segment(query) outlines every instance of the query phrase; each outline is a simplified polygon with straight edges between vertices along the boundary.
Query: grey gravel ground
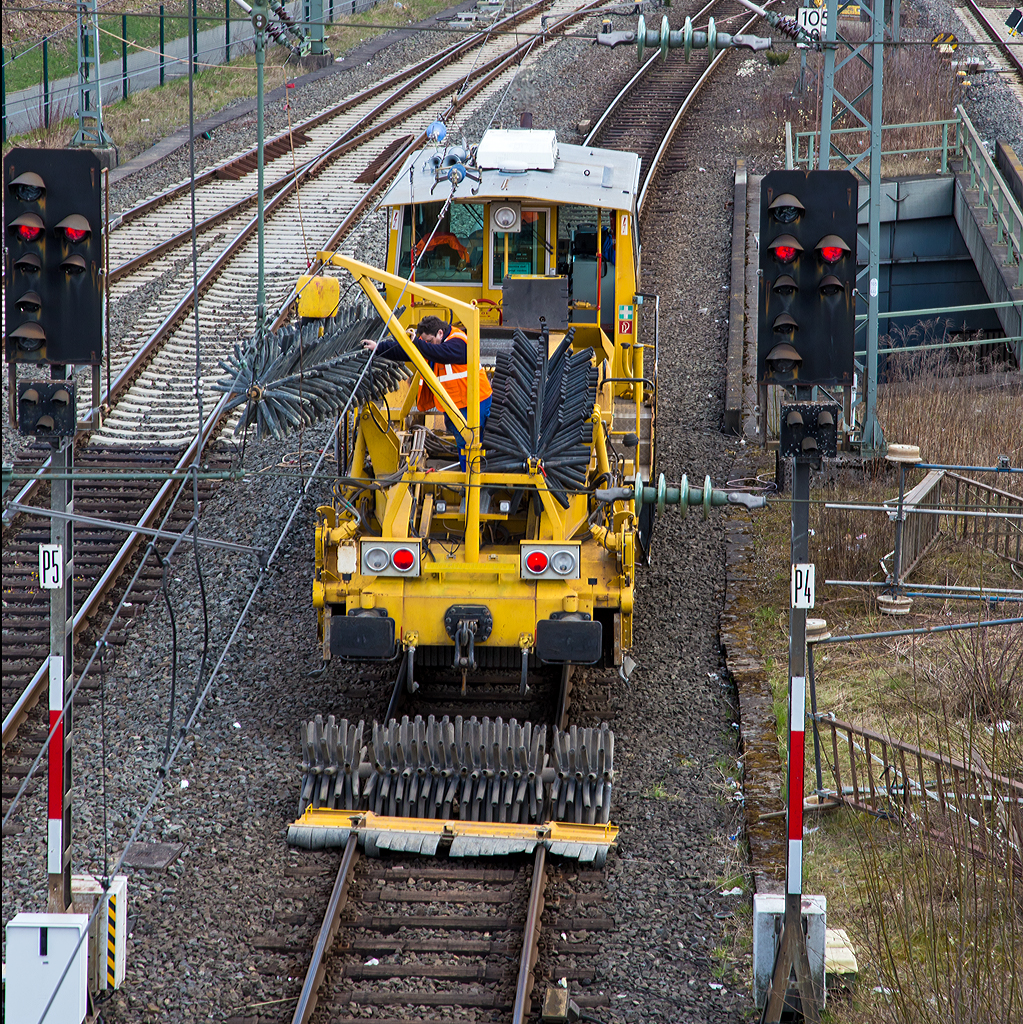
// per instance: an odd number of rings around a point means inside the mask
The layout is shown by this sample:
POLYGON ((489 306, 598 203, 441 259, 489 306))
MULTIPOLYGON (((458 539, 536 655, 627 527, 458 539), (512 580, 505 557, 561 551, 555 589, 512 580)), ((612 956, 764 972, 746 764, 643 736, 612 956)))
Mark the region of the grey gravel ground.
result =
MULTIPOLYGON (((390 689, 376 674, 334 664, 322 674, 310 599, 313 507, 328 491, 318 483, 300 509, 215 680, 197 728, 191 733, 139 838, 185 844, 179 861, 165 874, 132 873, 129 884, 129 981, 102 1009, 106 1021, 288 1020, 328 891, 285 878, 287 868, 338 857, 290 851, 283 837, 296 809, 299 772, 298 723, 319 712, 371 719, 383 715, 390 689), (283 955, 256 949, 252 940, 268 932, 294 937, 294 951, 283 955)), ((723 580, 723 521, 668 511, 657 527, 653 566, 637 576, 636 670, 629 684, 614 674, 588 672, 574 694, 573 718, 582 725, 608 719, 617 734, 618 774, 613 820, 623 827, 620 851, 609 862, 606 912, 620 924, 605 937, 595 986, 613 998, 607 1021, 731 1022, 749 1019, 747 957, 731 936, 748 928, 749 898, 721 896, 724 880, 744 874, 737 801, 734 696, 721 678, 718 626, 723 580)), ((779 86, 762 55, 732 54, 699 101, 681 170, 663 181, 644 229, 644 290, 661 293, 662 315, 659 422, 661 467, 669 477, 709 473, 716 484, 743 473, 740 442, 720 434, 727 318, 730 201, 734 158, 742 154, 755 174, 777 165, 781 131, 758 116, 735 117, 731 111, 755 111, 779 86)), ((166 609, 155 603, 133 626, 130 643, 106 674, 107 815, 110 856, 120 851, 154 785, 166 732, 171 678, 170 624, 166 609)), ((556 127, 564 141, 579 141, 575 123, 598 112, 635 68, 633 50, 595 51, 580 40, 565 40, 523 69, 502 105, 498 120, 510 126, 528 109, 536 127, 556 127)), ((204 535, 272 546, 293 508, 302 483, 325 434, 311 431, 284 444, 247 444, 245 483, 222 487, 202 514, 204 535)), ((79 710, 76 756, 76 870, 103 872, 99 704, 79 710)), ((4 838, 3 917, 39 907, 45 886, 45 805, 39 790, 17 813, 25 832, 4 838)), ((260 573, 253 558, 202 553, 214 664, 260 573)), ((169 571, 179 650, 178 709, 191 701, 203 635, 202 607, 192 557, 180 556, 169 571)), ((140 183, 137 196, 171 183, 181 166, 140 183)), ((394 70, 383 58, 374 73, 394 70)))

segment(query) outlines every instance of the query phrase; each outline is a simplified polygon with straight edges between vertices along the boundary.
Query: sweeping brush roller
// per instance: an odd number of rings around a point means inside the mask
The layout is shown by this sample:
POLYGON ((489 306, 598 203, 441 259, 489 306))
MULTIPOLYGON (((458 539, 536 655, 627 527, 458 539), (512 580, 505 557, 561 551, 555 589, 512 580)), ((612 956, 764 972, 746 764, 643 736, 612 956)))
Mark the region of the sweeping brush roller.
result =
POLYGON ((371 740, 367 743, 365 723, 319 716, 302 728, 303 776, 299 813, 308 807, 372 812, 378 815, 491 822, 539 823, 548 819, 599 825, 609 820, 613 764, 613 733, 606 725, 593 729, 552 730, 548 747, 548 727, 497 718, 405 718, 372 725, 371 740))

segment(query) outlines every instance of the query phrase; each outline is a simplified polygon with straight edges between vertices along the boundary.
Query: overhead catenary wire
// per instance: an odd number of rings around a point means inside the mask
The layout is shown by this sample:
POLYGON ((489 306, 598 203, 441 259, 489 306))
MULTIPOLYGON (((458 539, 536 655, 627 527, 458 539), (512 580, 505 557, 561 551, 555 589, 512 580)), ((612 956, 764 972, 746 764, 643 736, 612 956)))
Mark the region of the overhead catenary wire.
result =
MULTIPOLYGON (((177 758, 227 658, 275 559, 290 531, 291 526, 312 485, 315 476, 310 476, 303 487, 279 536, 266 565, 259 566, 255 582, 221 653, 186 722, 179 731, 178 737, 137 819, 126 845, 112 871, 112 878, 120 871, 131 848, 137 840, 142 828, 165 787, 167 777, 177 758)), ((104 906, 104 901, 97 901, 88 922, 71 954, 37 1023, 42 1024, 95 919, 104 906)), ((317 473, 329 448, 325 446, 313 471, 317 473)))

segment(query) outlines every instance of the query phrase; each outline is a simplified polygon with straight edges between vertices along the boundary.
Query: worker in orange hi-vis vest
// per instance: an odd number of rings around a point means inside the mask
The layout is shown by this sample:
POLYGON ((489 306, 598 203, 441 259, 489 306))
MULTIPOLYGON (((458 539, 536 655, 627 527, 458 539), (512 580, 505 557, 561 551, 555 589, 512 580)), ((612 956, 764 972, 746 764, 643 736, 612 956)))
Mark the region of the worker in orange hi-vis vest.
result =
POLYGON ((454 233, 437 231, 432 237, 422 239, 413 247, 413 259, 418 260, 425 252, 429 252, 447 247, 454 251, 458 257, 459 265, 464 267, 470 259, 469 252, 454 233))
MULTIPOLYGON (((413 342, 420 353, 431 364, 435 374, 465 418, 468 400, 468 372, 467 335, 460 329, 432 315, 424 318, 417 326, 413 342)), ((376 351, 379 357, 405 362, 409 358, 398 342, 393 340, 376 342, 366 338, 362 344, 367 350, 376 351)), ((479 370, 480 415, 481 436, 490 412, 492 400, 492 388, 482 366, 479 370)), ((439 408, 432 390, 423 381, 417 397, 417 407, 424 412, 439 408)), ((446 425, 457 441, 461 468, 465 470, 464 439, 445 412, 446 425)))

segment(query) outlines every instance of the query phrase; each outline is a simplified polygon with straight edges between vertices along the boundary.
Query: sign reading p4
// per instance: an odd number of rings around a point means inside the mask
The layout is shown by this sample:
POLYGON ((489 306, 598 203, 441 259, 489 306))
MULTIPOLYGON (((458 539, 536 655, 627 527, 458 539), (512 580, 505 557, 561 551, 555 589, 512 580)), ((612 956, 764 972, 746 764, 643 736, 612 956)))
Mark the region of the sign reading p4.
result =
POLYGON ((757 379, 760 384, 845 386, 852 385, 854 345, 858 183, 851 171, 824 171, 779 170, 764 176, 761 187, 758 316, 757 379))
POLYGON ((798 563, 792 565, 791 586, 791 608, 796 609, 813 609, 815 601, 815 567, 813 563, 798 563))

